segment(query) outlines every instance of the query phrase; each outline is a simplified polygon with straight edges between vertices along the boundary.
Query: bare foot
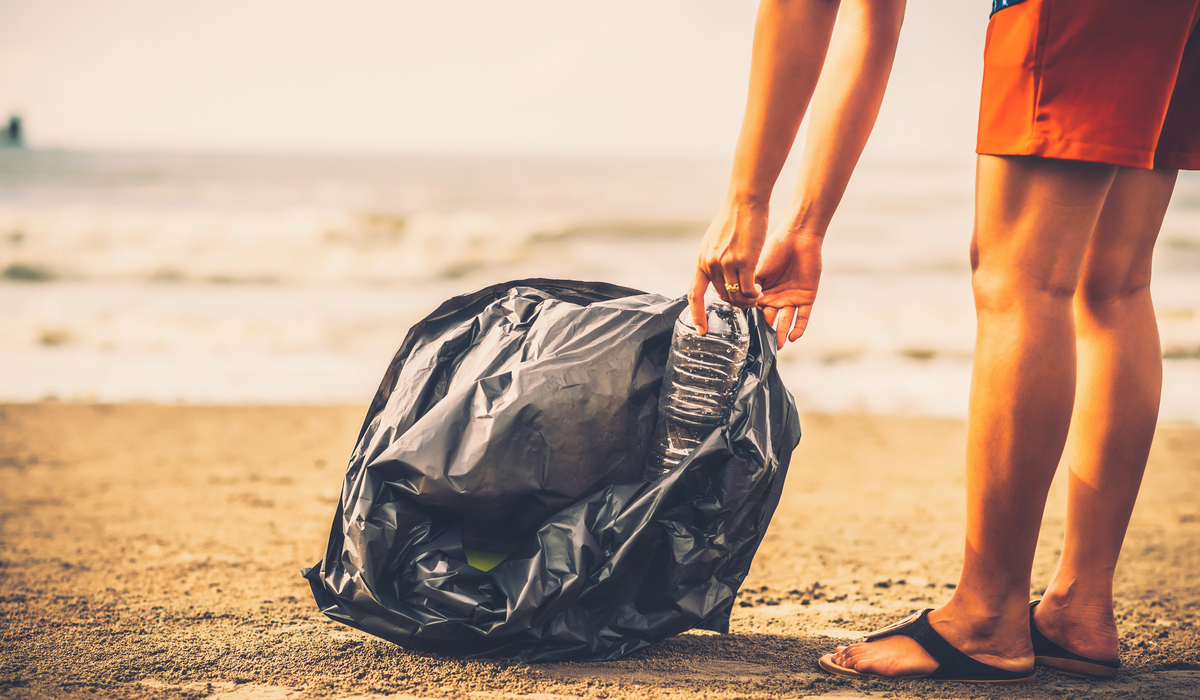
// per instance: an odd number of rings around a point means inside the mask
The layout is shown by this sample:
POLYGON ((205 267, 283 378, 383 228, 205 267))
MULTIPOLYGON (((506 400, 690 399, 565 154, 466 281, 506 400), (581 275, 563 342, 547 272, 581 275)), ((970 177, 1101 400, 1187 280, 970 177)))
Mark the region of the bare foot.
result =
POLYGON ((1077 601, 1065 605, 1051 597, 1044 600, 1034 608, 1034 621, 1038 628, 1049 640, 1074 653, 1088 658, 1106 662, 1117 661, 1119 657, 1118 634, 1114 615, 1110 604, 1089 605, 1077 601))
POLYGON ((873 641, 858 643, 843 647, 838 647, 833 656, 833 661, 840 666, 864 673, 892 678, 927 675, 938 669, 938 663, 912 638, 901 636, 892 636, 873 641))
MULTIPOLYGON (((1002 621, 990 620, 973 624, 962 616, 947 611, 947 607, 929 612, 928 619, 934 630, 953 646, 974 659, 988 665, 1013 672, 1032 671, 1034 660, 1029 634, 1027 609, 1021 608, 1022 617, 1009 615, 1002 621)), ((938 669, 938 664, 919 643, 909 637, 898 635, 837 648, 831 659, 837 665, 863 673, 896 678, 927 675, 938 669)))

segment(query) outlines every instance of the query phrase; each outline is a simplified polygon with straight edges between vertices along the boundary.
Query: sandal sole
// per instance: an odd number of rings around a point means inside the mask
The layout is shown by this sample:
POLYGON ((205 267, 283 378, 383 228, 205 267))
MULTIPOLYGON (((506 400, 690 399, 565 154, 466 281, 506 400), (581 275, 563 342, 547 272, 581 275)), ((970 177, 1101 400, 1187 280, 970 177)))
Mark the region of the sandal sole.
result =
POLYGON ((861 673, 853 669, 840 666, 832 661, 832 654, 827 654, 819 659, 819 666, 825 671, 835 675, 855 678, 887 680, 931 680, 935 682, 946 682, 999 685, 1011 685, 1033 683, 1036 679, 1036 673, 1023 678, 999 680, 944 679, 932 679, 925 675, 918 675, 890 677, 874 674, 861 673))
POLYGON ((1118 669, 1086 662, 1049 656, 1035 656, 1035 665, 1053 669, 1058 672, 1074 676, 1090 678, 1111 678, 1117 675, 1118 669))

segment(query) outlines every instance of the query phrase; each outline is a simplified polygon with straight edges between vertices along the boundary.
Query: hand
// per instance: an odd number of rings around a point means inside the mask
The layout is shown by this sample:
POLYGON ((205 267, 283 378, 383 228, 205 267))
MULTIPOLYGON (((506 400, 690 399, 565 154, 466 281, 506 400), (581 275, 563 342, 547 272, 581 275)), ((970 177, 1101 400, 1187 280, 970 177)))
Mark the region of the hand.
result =
POLYGON ((727 201, 707 231, 702 241, 697 268, 688 297, 694 323, 698 331, 703 335, 707 330, 707 320, 703 298, 710 283, 720 298, 739 308, 750 308, 755 306, 761 290, 755 283, 755 271, 766 233, 768 210, 765 205, 739 205, 727 201), (726 285, 738 285, 738 291, 730 291, 726 285))
POLYGON ((776 329, 778 349, 782 349, 787 340, 796 341, 804 334, 815 299, 822 269, 821 250, 824 232, 809 229, 791 230, 785 227, 777 230, 766 240, 755 277, 762 284, 762 293, 757 303, 763 310, 767 321, 776 329))

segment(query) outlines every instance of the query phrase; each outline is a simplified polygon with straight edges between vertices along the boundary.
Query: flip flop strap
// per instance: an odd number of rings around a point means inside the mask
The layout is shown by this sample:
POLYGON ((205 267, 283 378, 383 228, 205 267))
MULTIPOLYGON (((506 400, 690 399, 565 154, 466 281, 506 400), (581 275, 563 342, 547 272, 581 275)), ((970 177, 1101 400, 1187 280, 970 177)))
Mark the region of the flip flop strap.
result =
POLYGON ((906 636, 913 639, 924 648, 939 665, 937 669, 926 678, 933 680, 972 680, 976 681, 999 680, 1011 680, 1028 677, 1032 672, 1016 672, 998 668, 973 659, 950 644, 932 627, 927 618, 932 609, 923 609, 894 624, 871 633, 866 636, 868 641, 893 636, 906 636))

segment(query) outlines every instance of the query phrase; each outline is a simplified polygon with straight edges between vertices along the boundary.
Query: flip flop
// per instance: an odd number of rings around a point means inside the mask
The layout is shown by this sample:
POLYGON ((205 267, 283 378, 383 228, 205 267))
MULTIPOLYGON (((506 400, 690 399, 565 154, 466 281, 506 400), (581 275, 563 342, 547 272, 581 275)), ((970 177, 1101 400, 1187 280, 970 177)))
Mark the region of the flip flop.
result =
POLYGON ((834 663, 831 653, 820 658, 819 665, 825 671, 842 676, 891 680, 909 680, 918 679, 953 682, 999 684, 1015 684, 1033 682, 1036 677, 1035 670, 1025 671, 1010 671, 991 666, 971 658, 953 646, 934 630, 926 616, 934 609, 923 609, 894 624, 870 633, 865 637, 867 642, 895 635, 911 637, 940 664, 936 670, 928 674, 890 677, 860 672, 834 663))
POLYGON ((1120 664, 1119 660, 1110 662, 1096 660, 1071 652, 1050 640, 1035 626, 1033 610, 1042 601, 1038 600, 1030 603, 1030 629, 1035 658, 1035 665, 1047 667, 1069 675, 1094 678, 1110 678, 1116 675, 1120 664))

